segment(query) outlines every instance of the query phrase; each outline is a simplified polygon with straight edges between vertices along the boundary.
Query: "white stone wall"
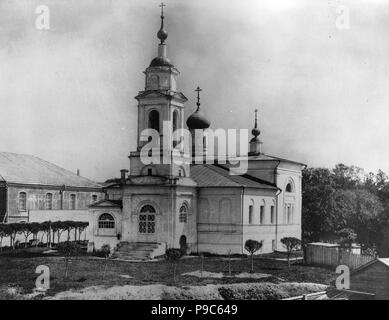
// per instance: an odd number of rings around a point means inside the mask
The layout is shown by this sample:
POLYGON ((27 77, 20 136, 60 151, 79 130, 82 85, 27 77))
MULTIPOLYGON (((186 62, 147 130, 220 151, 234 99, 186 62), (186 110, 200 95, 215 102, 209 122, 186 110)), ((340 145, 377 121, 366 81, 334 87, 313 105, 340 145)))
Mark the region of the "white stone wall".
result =
POLYGON ((242 233, 242 188, 201 188, 198 197, 198 251, 219 254, 228 254, 229 249, 234 253, 241 253, 242 233))
MULTIPOLYGON (((116 234, 121 231, 121 216, 120 209, 100 209, 92 211, 84 210, 54 210, 50 211, 44 210, 34 210, 30 211, 30 217, 29 222, 62 221, 76 221, 89 222, 89 226, 84 231, 81 235, 81 240, 87 240, 94 243, 95 249, 99 250, 103 244, 108 244, 112 247, 115 247, 119 241, 117 239, 116 234), (99 234, 98 223, 98 218, 103 213, 110 213, 114 218, 116 227, 114 236, 104 236, 99 234)), ((63 232, 61 235, 60 241, 67 241, 67 232, 63 232)), ((74 234, 71 234, 70 239, 74 240, 74 234)), ((56 237, 54 241, 58 241, 56 237)))
POLYGON ((173 187, 166 187, 154 185, 149 186, 143 185, 133 187, 127 186, 124 192, 123 201, 123 235, 122 240, 132 242, 151 242, 166 243, 168 248, 174 247, 179 249, 179 241, 182 234, 187 238, 187 242, 193 252, 196 250, 197 239, 196 226, 197 222, 196 217, 196 211, 195 188, 179 186, 173 187), (139 217, 141 208, 146 205, 150 205, 154 207, 156 211, 155 218, 155 234, 143 234, 139 232, 139 217), (187 223, 179 223, 179 209, 184 202, 188 205, 188 210, 187 223))

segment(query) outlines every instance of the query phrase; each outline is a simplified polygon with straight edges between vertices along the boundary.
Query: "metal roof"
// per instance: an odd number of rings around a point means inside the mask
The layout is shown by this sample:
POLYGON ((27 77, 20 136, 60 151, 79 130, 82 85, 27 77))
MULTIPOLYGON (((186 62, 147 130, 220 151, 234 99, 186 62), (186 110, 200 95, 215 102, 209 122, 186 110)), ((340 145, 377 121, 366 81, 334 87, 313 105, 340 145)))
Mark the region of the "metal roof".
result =
POLYGON ((9 183, 37 185, 54 186, 60 186, 90 188, 101 188, 102 186, 97 183, 51 163, 32 155, 20 154, 4 152, 0 152, 0 180, 9 183))
POLYGON ((275 190, 279 189, 275 185, 269 182, 253 177, 249 175, 230 175, 229 169, 220 165, 202 164, 191 166, 191 177, 198 185, 198 187, 241 187, 254 188, 275 190))

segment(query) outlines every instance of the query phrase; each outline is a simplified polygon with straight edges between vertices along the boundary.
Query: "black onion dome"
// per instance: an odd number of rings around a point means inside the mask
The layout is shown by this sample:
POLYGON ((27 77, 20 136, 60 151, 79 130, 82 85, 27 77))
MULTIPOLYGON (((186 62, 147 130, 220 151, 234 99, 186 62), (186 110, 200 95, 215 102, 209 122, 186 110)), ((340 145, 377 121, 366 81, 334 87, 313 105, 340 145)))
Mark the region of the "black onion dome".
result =
POLYGON ((167 58, 159 57, 155 57, 151 62, 150 67, 166 66, 170 67, 174 67, 170 60, 167 58))
POLYGON ((157 36, 159 40, 160 38, 161 42, 161 43, 165 43, 164 42, 168 37, 168 33, 163 27, 163 25, 159 31, 158 30, 157 36))
POLYGON ((251 132, 252 134, 252 135, 256 137, 260 135, 260 133, 261 133, 259 129, 255 128, 254 129, 253 128, 251 132))
POLYGON ((187 119, 186 123, 189 129, 206 129, 210 127, 210 122, 202 113, 199 108, 187 119))

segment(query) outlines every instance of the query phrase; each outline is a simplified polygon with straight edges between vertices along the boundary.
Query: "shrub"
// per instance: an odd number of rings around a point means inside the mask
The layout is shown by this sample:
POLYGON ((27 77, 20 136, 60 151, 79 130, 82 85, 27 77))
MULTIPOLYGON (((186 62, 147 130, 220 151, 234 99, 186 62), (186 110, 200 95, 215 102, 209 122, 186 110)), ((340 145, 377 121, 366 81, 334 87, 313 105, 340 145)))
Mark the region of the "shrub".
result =
POLYGON ((261 249, 263 245, 263 241, 250 240, 250 239, 245 242, 245 250, 249 252, 251 256, 251 268, 250 272, 253 273, 254 273, 254 265, 253 261, 254 253, 261 249))
POLYGON ((281 243, 283 244, 287 251, 287 257, 288 267, 290 267, 290 256, 292 252, 292 251, 297 250, 301 247, 301 240, 297 238, 293 237, 285 237, 281 239, 281 243))
POLYGON ((166 260, 173 264, 173 279, 175 283, 176 274, 176 270, 180 257, 181 259, 182 253, 181 249, 169 248, 171 249, 167 249, 165 254, 166 260))

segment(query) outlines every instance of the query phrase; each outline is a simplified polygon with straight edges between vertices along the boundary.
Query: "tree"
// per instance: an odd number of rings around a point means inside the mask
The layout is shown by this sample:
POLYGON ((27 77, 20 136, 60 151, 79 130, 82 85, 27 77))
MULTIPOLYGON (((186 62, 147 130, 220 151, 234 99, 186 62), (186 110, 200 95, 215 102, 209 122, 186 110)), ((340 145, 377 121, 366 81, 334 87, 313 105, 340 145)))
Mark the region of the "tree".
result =
POLYGON ((75 256, 79 253, 80 249, 79 245, 73 242, 67 241, 68 242, 59 243, 57 249, 58 247, 59 252, 60 252, 64 255, 65 261, 65 274, 64 278, 67 279, 68 277, 69 262, 71 258, 71 257, 75 256))
POLYGON ((263 244, 263 241, 250 240, 250 239, 245 242, 245 250, 248 251, 251 256, 251 268, 250 273, 254 273, 254 253, 258 251, 262 248, 263 244))
POLYGON ((102 246, 101 251, 103 254, 105 259, 105 263, 104 270, 103 278, 105 278, 108 265, 108 259, 110 258, 111 252, 111 248, 109 244, 106 244, 102 246))
POLYGON ((349 228, 344 228, 339 231, 338 234, 340 238, 340 241, 339 241, 342 246, 346 246, 347 247, 351 250, 353 244, 357 238, 357 234, 355 233, 353 229, 349 228))
POLYGON ((41 228, 43 232, 41 240, 42 243, 43 241, 43 237, 46 233, 46 243, 48 247, 51 247, 51 237, 50 233, 52 229, 51 228, 52 222, 50 221, 46 221, 42 223, 41 224, 41 228))
POLYGON ((23 223, 22 225, 21 223, 20 234, 21 232, 24 236, 25 240, 25 248, 27 248, 28 241, 28 237, 32 234, 32 231, 31 224, 27 223, 23 223))
POLYGON ((171 248, 166 250, 165 256, 168 262, 169 261, 173 266, 173 277, 174 283, 176 280, 176 272, 177 266, 182 255, 182 253, 181 249, 180 249, 171 248))
POLYGON ((11 230, 8 224, 0 223, 0 250, 2 250, 2 246, 3 238, 6 237, 10 236, 11 230))
POLYGON ((292 251, 299 249, 301 246, 301 240, 297 238, 293 237, 285 237, 281 239, 281 243, 283 244, 287 251, 287 259, 288 267, 290 267, 290 258, 292 251))
POLYGON ((333 202, 333 198, 336 191, 334 187, 333 177, 331 172, 329 169, 321 168, 309 168, 304 170, 303 169, 302 190, 302 228, 303 238, 306 242, 319 241, 322 234, 330 232, 333 230, 332 222, 332 210, 331 205, 333 202))
POLYGON ((37 247, 39 242, 38 239, 38 233, 41 231, 43 231, 43 224, 34 222, 30 224, 31 231, 33 235, 33 237, 36 242, 35 246, 37 247))
POLYGON ((22 232, 23 228, 23 224, 19 223, 10 223, 9 225, 8 223, 9 231, 10 241, 10 245, 11 245, 13 249, 15 249, 16 243, 15 238, 16 240, 16 235, 22 232))

